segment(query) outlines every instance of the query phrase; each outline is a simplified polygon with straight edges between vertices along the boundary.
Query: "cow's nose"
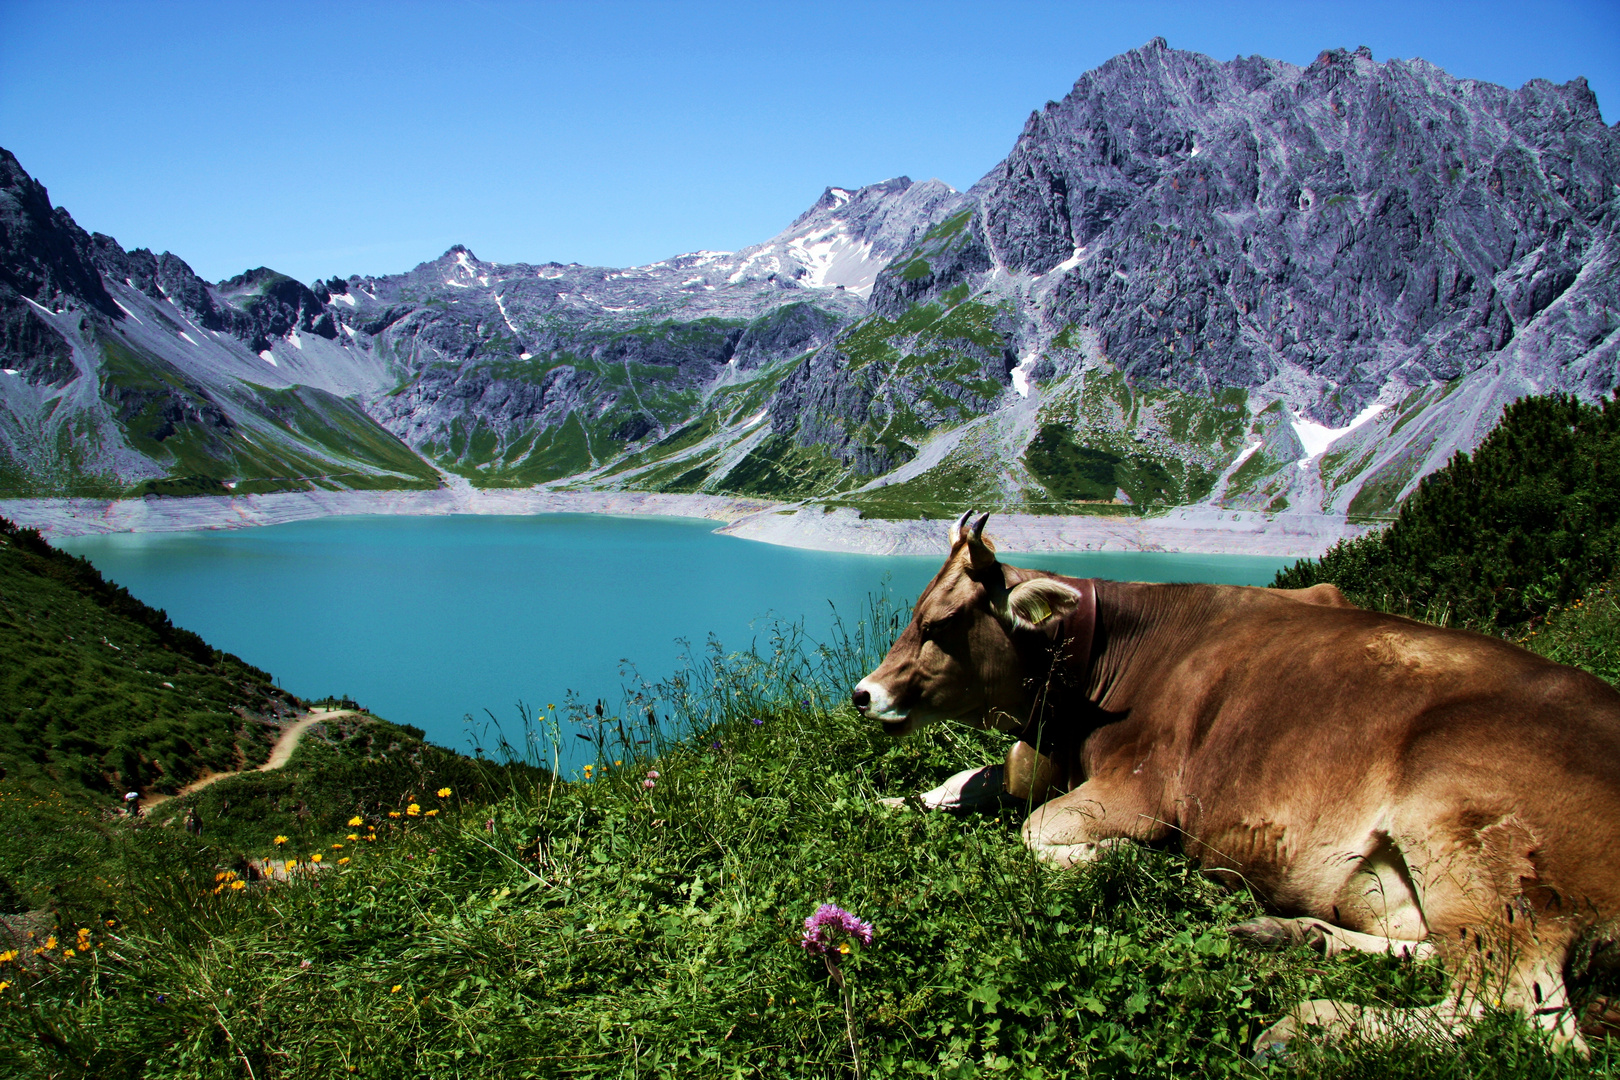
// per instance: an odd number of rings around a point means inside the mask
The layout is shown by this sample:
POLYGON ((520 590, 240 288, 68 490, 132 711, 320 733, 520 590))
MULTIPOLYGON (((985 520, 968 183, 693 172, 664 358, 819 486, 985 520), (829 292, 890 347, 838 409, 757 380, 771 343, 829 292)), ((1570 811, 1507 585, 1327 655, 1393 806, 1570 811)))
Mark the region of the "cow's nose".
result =
POLYGON ((869 691, 858 686, 852 693, 852 702, 856 709, 864 713, 870 705, 871 696, 869 691))

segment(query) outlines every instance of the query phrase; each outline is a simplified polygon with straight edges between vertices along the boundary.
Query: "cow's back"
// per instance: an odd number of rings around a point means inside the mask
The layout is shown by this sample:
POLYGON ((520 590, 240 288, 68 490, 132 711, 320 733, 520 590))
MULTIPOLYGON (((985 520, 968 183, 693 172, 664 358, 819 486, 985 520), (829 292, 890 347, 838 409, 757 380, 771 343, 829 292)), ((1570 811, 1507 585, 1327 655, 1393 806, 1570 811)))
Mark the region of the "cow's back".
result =
POLYGON ((1167 748, 1165 805, 1209 862, 1242 864, 1255 883, 1286 897, 1291 887, 1309 888, 1315 860, 1364 856, 1380 834, 1426 844, 1430 861, 1441 851, 1471 852, 1502 828, 1521 871, 1610 912, 1620 912, 1620 694, 1601 680, 1497 639, 1354 608, 1316 606, 1265 590, 1221 589, 1205 619, 1206 630, 1160 668, 1159 685, 1132 709, 1132 719, 1159 728, 1154 742, 1167 748))

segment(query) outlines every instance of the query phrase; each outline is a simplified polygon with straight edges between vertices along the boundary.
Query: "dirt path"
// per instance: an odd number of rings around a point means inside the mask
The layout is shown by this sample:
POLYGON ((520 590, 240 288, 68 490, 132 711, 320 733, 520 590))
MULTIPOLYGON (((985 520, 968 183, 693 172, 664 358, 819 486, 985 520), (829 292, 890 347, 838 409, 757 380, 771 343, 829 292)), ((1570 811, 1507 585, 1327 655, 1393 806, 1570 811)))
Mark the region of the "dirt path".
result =
POLYGON ((141 812, 147 813, 173 798, 183 797, 228 777, 240 775, 245 771, 273 771, 285 766, 296 750, 305 732, 315 724, 345 717, 362 715, 352 710, 330 710, 315 708, 283 730, 272 747, 268 759, 253 770, 230 771, 207 774, 185 786, 174 796, 158 793, 143 797, 140 801, 141 812))

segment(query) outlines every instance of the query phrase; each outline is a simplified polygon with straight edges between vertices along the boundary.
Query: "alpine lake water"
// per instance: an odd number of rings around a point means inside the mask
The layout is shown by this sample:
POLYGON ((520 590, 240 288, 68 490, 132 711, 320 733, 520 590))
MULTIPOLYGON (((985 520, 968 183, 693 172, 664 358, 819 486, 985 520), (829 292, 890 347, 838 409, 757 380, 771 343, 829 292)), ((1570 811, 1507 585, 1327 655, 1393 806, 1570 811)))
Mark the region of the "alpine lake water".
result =
MULTIPOLYGON (((718 536, 709 520, 573 514, 508 517, 468 515, 339 517, 239 530, 163 533, 123 533, 57 539, 56 546, 89 559, 103 575, 211 643, 275 675, 281 685, 304 698, 350 697, 385 719, 422 728, 432 742, 462 750, 493 745, 492 715, 509 731, 520 729, 519 702, 539 712, 563 703, 569 690, 584 702, 620 703, 627 661, 648 681, 666 678, 682 666, 683 638, 699 649, 712 633, 728 651, 764 640, 773 620, 801 622, 810 640, 826 640, 836 611, 846 624, 858 621, 869 597, 887 588, 908 606, 937 570, 945 550, 944 523, 938 556, 873 556, 810 551, 718 536)), ((1076 576, 1127 580, 1267 584, 1289 560, 1259 556, 1126 552, 1004 554, 1004 561, 1076 576)))

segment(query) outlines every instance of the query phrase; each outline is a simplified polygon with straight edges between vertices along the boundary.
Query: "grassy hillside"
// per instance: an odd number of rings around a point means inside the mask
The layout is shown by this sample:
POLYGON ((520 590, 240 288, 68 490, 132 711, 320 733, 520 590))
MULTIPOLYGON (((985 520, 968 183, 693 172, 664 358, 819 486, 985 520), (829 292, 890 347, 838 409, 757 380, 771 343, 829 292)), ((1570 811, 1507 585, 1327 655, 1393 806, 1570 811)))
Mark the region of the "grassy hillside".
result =
POLYGON ((1429 476, 1403 505, 1390 528, 1338 544, 1319 560, 1305 560, 1278 575, 1278 586, 1300 587, 1331 580, 1357 604, 1500 632, 1530 626, 1613 575, 1620 555, 1620 399, 1589 406, 1570 396, 1523 398, 1507 409, 1502 420, 1471 457, 1460 453, 1443 469, 1429 476))
POLYGON ((270 723, 295 708, 295 699, 274 686, 272 676, 214 648, 101 577, 88 561, 56 551, 34 532, 0 519, 0 700, 0 775, 6 782, 55 787, 71 798, 115 798, 127 789, 172 791, 206 772, 236 769, 263 761, 275 731, 270 723))
MULTIPOLYGON (((816 650, 785 634, 744 655, 710 651, 679 676, 627 700, 617 716, 576 709, 570 724, 534 723, 530 747, 580 735, 600 748, 599 765, 568 781, 471 762, 454 785, 427 776, 395 801, 320 804, 253 854, 275 859, 275 880, 254 880, 236 852, 173 828, 108 829, 103 891, 64 902, 0 973, 0 1038, 25 1076, 252 1077, 849 1076, 857 1053, 864 1077, 1074 1076, 1571 1077, 1620 1073, 1620 1056, 1600 1044, 1589 1062, 1557 1057, 1515 1016, 1492 1016, 1457 1044, 1299 1046, 1287 1060, 1251 1061, 1246 1042, 1298 1000, 1322 996, 1395 1005, 1432 1003, 1442 990, 1437 967, 1362 955, 1326 961, 1309 952, 1255 955, 1236 950, 1224 928, 1257 912, 1248 896, 1223 892, 1176 854, 1124 850, 1083 871, 1057 871, 1035 863, 1018 838, 1019 813, 926 814, 887 810, 877 798, 920 791, 957 769, 998 758, 1006 738, 948 726, 905 741, 887 740, 843 704, 843 689, 887 641, 895 616, 879 612, 873 637, 816 650), (835 961, 846 997, 825 961, 801 947, 805 918, 830 901, 872 924, 874 939, 835 961), (698 729, 685 740, 667 737, 682 722, 698 729)), ((1592 600, 1550 619, 1572 639, 1620 634, 1620 613, 1592 600)))

